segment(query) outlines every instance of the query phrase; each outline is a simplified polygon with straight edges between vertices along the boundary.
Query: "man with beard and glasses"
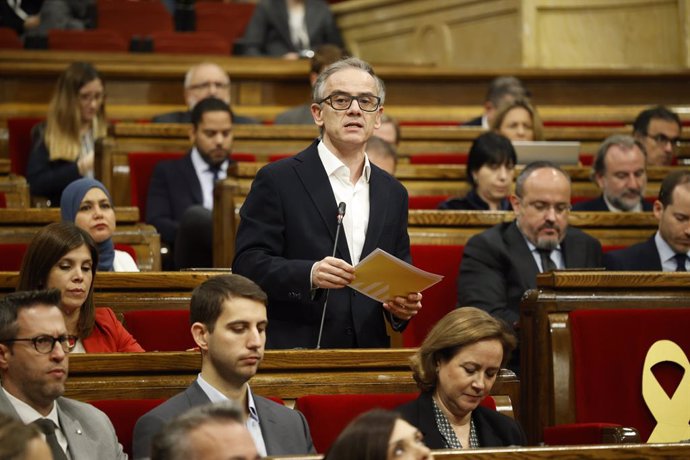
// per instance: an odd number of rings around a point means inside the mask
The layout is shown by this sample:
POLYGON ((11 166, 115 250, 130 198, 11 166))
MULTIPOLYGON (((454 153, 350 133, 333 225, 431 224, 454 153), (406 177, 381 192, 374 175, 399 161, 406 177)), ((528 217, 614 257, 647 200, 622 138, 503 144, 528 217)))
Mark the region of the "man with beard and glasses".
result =
POLYGON ((602 191, 602 195, 596 199, 578 203, 573 206, 573 211, 596 211, 629 212, 652 211, 652 205, 643 199, 647 182, 646 165, 646 154, 643 145, 632 137, 625 135, 612 135, 603 142, 598 151, 594 162, 592 176, 595 181, 602 191))
POLYGON ((161 235, 161 241, 169 247, 173 254, 174 263, 168 262, 164 268, 212 267, 212 225, 213 191, 215 182, 226 178, 232 163, 231 154, 233 139, 233 117, 229 106, 221 100, 211 97, 198 102, 192 111, 192 125, 189 136, 193 146, 189 153, 180 159, 161 162, 156 167, 151 177, 148 193, 146 215, 146 222, 154 226, 161 235))
POLYGON ((690 171, 676 171, 667 175, 662 182, 658 198, 653 205, 653 213, 659 222, 658 231, 646 241, 618 251, 611 251, 604 256, 605 267, 610 270, 686 272, 690 267, 690 263, 688 259, 690 252, 690 171))
POLYGON ((570 209, 571 185, 569 176, 557 166, 549 162, 539 161, 527 165, 516 180, 515 193, 510 199, 516 217, 513 222, 499 224, 471 238, 465 247, 458 278, 458 306, 472 305, 481 308, 515 328, 519 326, 520 311, 519 303, 524 291, 536 287, 537 273, 567 268, 588 268, 601 266, 601 245, 597 240, 579 230, 568 227, 568 217, 570 209))

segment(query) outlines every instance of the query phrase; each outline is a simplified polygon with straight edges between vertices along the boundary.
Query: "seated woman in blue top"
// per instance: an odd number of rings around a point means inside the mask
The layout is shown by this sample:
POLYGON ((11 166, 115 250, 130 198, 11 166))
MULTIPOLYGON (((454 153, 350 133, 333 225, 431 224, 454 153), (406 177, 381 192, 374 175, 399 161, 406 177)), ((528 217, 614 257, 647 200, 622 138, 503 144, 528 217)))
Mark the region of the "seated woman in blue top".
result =
POLYGON ((494 132, 485 132, 475 139, 470 149, 467 167, 467 180, 473 189, 463 198, 452 198, 439 204, 438 209, 447 210, 512 210, 508 197, 511 193, 516 161, 516 152, 510 140, 503 136, 494 132))
POLYGON ((112 236, 116 227, 116 219, 111 197, 104 185, 95 179, 81 178, 68 185, 63 192, 60 203, 62 220, 73 223, 88 233, 96 244, 99 254, 98 271, 136 272, 140 270, 131 256, 126 251, 115 250, 112 236))
POLYGON ((74 62, 59 76, 49 107, 46 122, 37 126, 32 136, 34 141, 27 165, 27 179, 32 195, 44 197, 49 200, 49 205, 55 207, 59 205, 62 192, 69 183, 82 177, 93 177, 94 167, 94 142, 106 134, 106 127, 103 82, 96 70, 90 63, 74 62))
POLYGON ((412 359, 413 376, 422 392, 417 399, 397 408, 403 418, 422 432, 426 445, 432 449, 458 449, 522 445, 526 443, 524 432, 516 421, 492 409, 480 406, 480 402, 490 393, 500 370, 506 363, 516 344, 516 339, 504 323, 482 310, 472 307, 461 307, 447 314, 434 326, 412 359))

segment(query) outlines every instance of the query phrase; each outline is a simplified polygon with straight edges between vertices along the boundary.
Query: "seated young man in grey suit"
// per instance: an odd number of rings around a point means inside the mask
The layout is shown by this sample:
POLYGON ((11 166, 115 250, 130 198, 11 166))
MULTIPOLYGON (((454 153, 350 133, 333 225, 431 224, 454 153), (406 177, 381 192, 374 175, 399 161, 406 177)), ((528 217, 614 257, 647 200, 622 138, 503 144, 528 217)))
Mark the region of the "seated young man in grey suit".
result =
POLYGON ((74 348, 79 338, 69 334, 62 313, 58 307, 61 295, 58 289, 38 291, 26 291, 9 294, 0 302, 0 412, 25 423, 37 426, 45 435, 47 443, 55 460, 118 459, 128 459, 119 443, 112 424, 105 414, 91 405, 63 397, 68 371, 68 354, 74 348))
POLYGON ((200 374, 195 382, 187 389, 141 417, 136 423, 133 440, 133 454, 135 459, 149 458, 150 454, 151 440, 169 420, 195 406, 232 399, 240 402, 246 417, 246 424, 261 456, 290 455, 313 453, 314 449, 308 426, 302 414, 251 392, 248 382, 256 373, 263 357, 267 327, 266 295, 255 283, 239 275, 222 275, 209 279, 193 290, 190 306, 191 333, 201 352, 202 361, 200 374))

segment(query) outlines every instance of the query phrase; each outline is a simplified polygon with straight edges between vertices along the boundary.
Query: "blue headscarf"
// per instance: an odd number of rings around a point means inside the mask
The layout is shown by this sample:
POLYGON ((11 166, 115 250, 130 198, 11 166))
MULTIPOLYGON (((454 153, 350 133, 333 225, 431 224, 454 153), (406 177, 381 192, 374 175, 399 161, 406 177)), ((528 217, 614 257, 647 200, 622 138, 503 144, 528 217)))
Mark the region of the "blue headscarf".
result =
MULTIPOLYGON (((94 188, 98 188, 103 191, 112 205, 112 199, 108 191, 102 183, 97 180, 86 177, 74 181, 65 188, 62 194, 60 204, 61 214, 62 220, 74 223, 82 201, 90 189, 94 188)), ((111 237, 97 245, 99 256, 98 270, 103 271, 113 271, 113 265, 115 253, 114 244, 111 237)))

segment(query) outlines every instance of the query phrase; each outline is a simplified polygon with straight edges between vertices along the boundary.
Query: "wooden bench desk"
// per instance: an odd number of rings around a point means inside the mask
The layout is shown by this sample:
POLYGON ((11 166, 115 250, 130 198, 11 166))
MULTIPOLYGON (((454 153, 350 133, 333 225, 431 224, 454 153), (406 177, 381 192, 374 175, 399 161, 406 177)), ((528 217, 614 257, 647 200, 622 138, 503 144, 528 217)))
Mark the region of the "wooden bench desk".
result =
POLYGON ((649 309, 688 308, 688 290, 690 286, 690 275, 683 273, 639 272, 572 271, 560 271, 538 275, 536 289, 527 292, 521 304, 520 335, 521 344, 522 420, 531 443, 540 442, 544 427, 575 422, 572 351, 568 315, 575 310, 618 309, 649 309))
MULTIPOLYGON (((130 246, 135 250, 137 264, 142 271, 161 270, 160 249, 160 237, 155 228, 149 225, 138 223, 139 217, 138 207, 116 207, 115 211, 118 225, 113 235, 113 242, 130 246)), ((38 230, 50 223, 61 221, 59 208, 6 208, 0 210, 0 241, 7 243, 29 243, 38 230)))
POLYGON ((29 186, 24 177, 9 174, 9 161, 0 164, 0 168, 7 173, 4 174, 0 173, 0 193, 3 194, 7 208, 28 208, 30 204, 29 186))
MULTIPOLYGON (((415 349, 339 349, 335 350, 268 350, 256 376, 251 379, 252 390, 261 395, 280 397, 290 405, 299 396, 310 394, 400 393, 418 391, 409 366, 409 358, 415 349)), ((199 352, 162 352, 70 355, 70 368, 67 383, 66 396, 85 401, 99 399, 167 398, 182 391, 191 384, 200 370, 201 360, 199 352)), ((497 406, 508 411, 519 405, 519 382, 512 372, 504 369, 500 373, 491 395, 497 395, 497 406)))

